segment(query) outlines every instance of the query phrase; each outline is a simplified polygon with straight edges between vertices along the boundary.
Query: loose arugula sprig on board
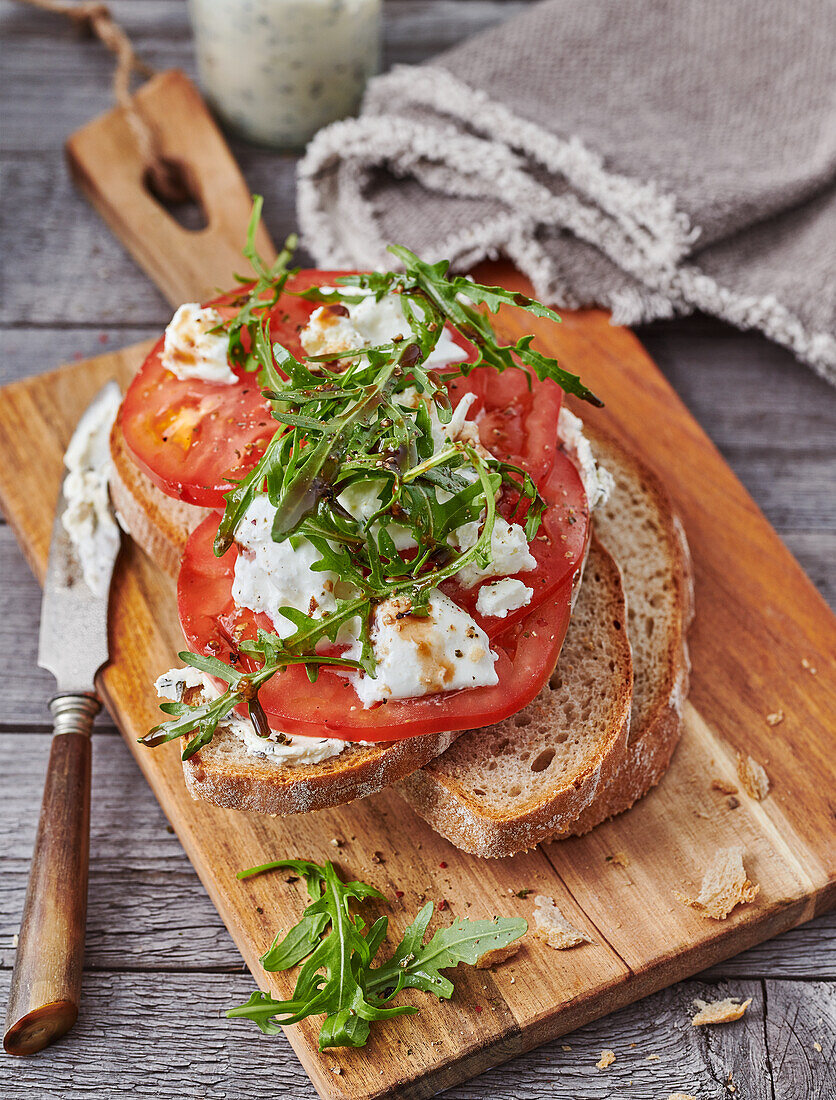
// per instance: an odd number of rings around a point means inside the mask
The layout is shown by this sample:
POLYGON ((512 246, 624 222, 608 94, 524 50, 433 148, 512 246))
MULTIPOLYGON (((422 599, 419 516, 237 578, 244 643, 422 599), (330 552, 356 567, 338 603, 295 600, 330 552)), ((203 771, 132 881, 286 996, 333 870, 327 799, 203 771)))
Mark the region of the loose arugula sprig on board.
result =
POLYGON ((426 944, 423 940, 433 913, 433 902, 426 903, 406 930, 391 958, 376 967, 372 965, 388 932, 388 917, 379 917, 366 931, 366 922, 352 911, 352 902, 384 897, 377 889, 362 882, 343 882, 330 861, 323 866, 308 861, 288 859, 272 862, 238 873, 239 880, 276 869, 291 870, 305 880, 311 901, 300 920, 282 939, 278 936, 260 961, 267 972, 283 971, 302 963, 292 996, 285 1001, 256 990, 245 1004, 226 1012, 227 1017, 253 1020, 264 1034, 278 1034, 282 1027, 316 1015, 326 1015, 319 1036, 319 1049, 365 1046, 373 1023, 399 1015, 419 1012, 415 1006, 386 1006, 403 989, 418 989, 444 999, 452 997, 453 983, 440 971, 466 963, 473 964, 488 951, 507 946, 527 932, 527 922, 521 918, 498 918, 474 921, 457 918, 450 927, 439 928, 426 944))
POLYGON ((231 359, 256 373, 278 428, 254 469, 228 491, 213 550, 219 557, 228 551, 251 503, 265 492, 275 510, 273 540, 306 538, 322 556, 313 569, 334 572, 344 584, 334 612, 317 617, 292 608, 279 609, 295 629, 285 640, 259 629, 256 639, 239 643, 236 663, 245 658, 248 672, 212 658, 181 652, 180 659, 229 685, 221 697, 202 703, 172 702, 160 708, 175 719, 155 727, 141 741, 149 746, 192 733, 183 755, 185 760, 209 741, 224 718, 245 704, 257 735, 270 735, 257 690, 280 669, 303 663, 312 682, 323 663, 376 674, 370 632, 376 603, 404 596, 413 615, 427 615, 430 591, 471 563, 489 566, 497 495, 504 490, 517 496, 512 518, 524 524, 528 541, 536 535, 545 504, 527 472, 493 457, 467 440, 451 439, 436 452, 430 408, 442 427, 452 420, 448 383, 483 364, 501 371, 517 366, 594 404, 602 404, 575 376, 532 348, 530 335, 509 346, 499 341, 482 307, 495 313, 504 303, 524 308, 537 317, 561 320, 552 310, 523 295, 448 274, 447 261, 427 265, 405 247, 390 246, 404 271, 340 276, 334 289, 310 288, 299 296, 343 313, 365 297, 397 294, 412 335, 375 347, 363 347, 298 359, 269 336, 269 315, 296 269, 290 269, 292 238, 273 265, 260 258, 255 242, 263 201, 256 195, 244 252, 257 278, 239 301, 237 314, 219 327, 228 332, 231 359), (424 366, 446 328, 456 331, 476 348, 476 360, 446 366, 443 376, 424 366), (342 627, 351 627, 361 643, 359 661, 318 653, 321 641, 336 643, 342 627), (361 521, 339 499, 371 482, 377 490, 375 511, 361 521), (476 544, 465 550, 450 539, 457 529, 475 521, 480 525, 476 544), (399 551, 406 534, 414 546, 399 551))

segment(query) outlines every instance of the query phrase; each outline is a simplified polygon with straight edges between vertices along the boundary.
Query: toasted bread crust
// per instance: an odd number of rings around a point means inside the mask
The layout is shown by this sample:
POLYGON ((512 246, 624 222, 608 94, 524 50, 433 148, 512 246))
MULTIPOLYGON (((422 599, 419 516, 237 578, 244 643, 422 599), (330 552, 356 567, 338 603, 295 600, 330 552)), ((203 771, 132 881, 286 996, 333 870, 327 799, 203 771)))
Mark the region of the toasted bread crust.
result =
MULTIPOLYGON (((585 760, 582 769, 551 785, 546 794, 524 810, 510 815, 497 811, 472 791, 466 775, 463 780, 457 774, 456 762, 449 757, 438 757, 398 785, 398 792, 434 829, 464 851, 488 858, 504 857, 532 848, 578 818, 585 808, 601 796, 622 765, 627 750, 632 692, 632 661, 626 629, 626 606, 619 569, 611 556, 593 534, 580 600, 591 597, 590 585, 599 586, 597 596, 606 617, 610 650, 614 664, 606 737, 591 756, 585 760)), ((463 744, 463 752, 478 752, 490 728, 471 732, 463 744)), ((541 696, 520 714, 549 706, 549 699, 541 696)), ((569 631, 578 625, 573 617, 569 631)))
POLYGON ((453 731, 418 736, 380 746, 359 746, 346 749, 338 756, 317 764, 305 764, 295 767, 273 763, 269 758, 252 756, 234 746, 231 753, 227 754, 232 738, 219 730, 208 745, 182 764, 186 786, 193 797, 226 808, 283 816, 329 808, 374 794, 418 769, 448 748, 460 733, 453 731))
MULTIPOLYGON (((666 488, 654 472, 607 433, 587 425, 586 433, 603 465, 607 465, 607 455, 617 455, 618 465, 642 490, 653 503, 662 525, 662 536, 665 540, 675 604, 679 610, 670 635, 663 677, 654 685, 654 700, 640 722, 633 722, 624 762, 599 795, 556 839, 584 834, 602 822, 630 808, 659 782, 667 770, 680 737, 683 705, 688 694, 691 668, 686 636, 695 614, 693 570, 686 535, 666 488)), ((605 524, 599 522, 597 529, 604 544, 617 555, 620 548, 609 543, 605 524)), ((628 569, 627 582, 628 602, 630 585, 628 569)))
MULTIPOLYGON (((577 787, 560 793, 561 811, 543 806, 529 813, 501 838, 491 824, 476 826, 430 778, 431 772, 417 771, 446 750, 458 734, 426 735, 384 747, 353 748, 322 764, 289 768, 241 752, 239 760, 230 760, 220 732, 209 746, 183 765, 185 780, 191 795, 225 807, 281 815, 324 808, 362 797, 409 776, 402 788, 415 808, 439 831, 459 844, 461 837, 483 835, 476 847, 460 846, 498 856, 532 846, 551 833, 566 836, 585 832, 601 821, 629 807, 663 776, 678 740, 682 704, 687 693, 689 668, 685 632, 693 614, 692 584, 687 543, 660 480, 601 431, 588 429, 594 445, 614 448, 622 459, 639 467, 669 520, 666 535, 677 556, 676 581, 682 608, 682 627, 667 682, 660 689, 652 718, 627 738, 627 717, 614 730, 614 748, 577 787)), ((125 444, 118 418, 110 440, 115 473, 111 485, 114 502, 126 529, 157 564, 175 577, 188 534, 207 515, 205 510, 177 502, 162 493, 136 465, 125 444)))
POLYGON ((176 578, 185 544, 190 533, 208 514, 208 510, 176 501, 162 492, 137 466, 125 441, 119 416, 114 423, 110 438, 110 449, 113 468, 109 484, 113 503, 125 529, 150 558, 172 577, 176 578))

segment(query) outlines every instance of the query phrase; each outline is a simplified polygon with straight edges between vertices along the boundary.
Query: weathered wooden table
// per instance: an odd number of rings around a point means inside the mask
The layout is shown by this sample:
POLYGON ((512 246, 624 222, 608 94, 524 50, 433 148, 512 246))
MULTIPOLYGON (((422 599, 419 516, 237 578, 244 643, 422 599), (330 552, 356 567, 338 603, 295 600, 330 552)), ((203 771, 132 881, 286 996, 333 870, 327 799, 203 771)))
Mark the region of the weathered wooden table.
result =
MULTIPOLYGON (((84 1008, 75 1030, 57 1045, 28 1061, 0 1057, 0 1093, 5 1097, 98 1097, 134 1093, 156 1097, 315 1096, 288 1043, 223 1019, 223 1009, 247 997, 253 981, 120 738, 106 718, 98 722, 94 751, 91 868, 84 1008)), ((836 914, 828 915, 446 1093, 455 1098, 588 1097, 657 1100, 679 1090, 707 1098, 798 1100, 836 1095, 836 914), (690 1001, 732 995, 754 998, 746 1018, 735 1024, 696 1030, 689 1025, 690 1001), (615 1050, 616 1063, 603 1072, 594 1065, 605 1047, 615 1050)), ((69 182, 60 151, 66 134, 109 106, 110 59, 58 19, 3 1, 2 155, 4 289, 0 297, 1 383, 153 335, 166 323, 171 311, 69 182)), ((766 342, 702 318, 649 327, 640 333, 652 354, 830 603, 836 602, 836 453, 833 430, 836 394, 791 356, 766 342)), ((35 664, 39 593, 7 526, 0 524, 0 648, 6 665, 0 710, 0 994, 5 1002, 49 745, 46 702, 53 683, 35 664)), ((417 61, 527 6, 520 0, 390 0, 386 8, 386 63, 417 61)), ((153 66, 194 68, 183 0, 115 0, 109 5, 153 66)), ((266 195, 266 220, 276 241, 294 227, 294 160, 233 143, 251 188, 266 195)))

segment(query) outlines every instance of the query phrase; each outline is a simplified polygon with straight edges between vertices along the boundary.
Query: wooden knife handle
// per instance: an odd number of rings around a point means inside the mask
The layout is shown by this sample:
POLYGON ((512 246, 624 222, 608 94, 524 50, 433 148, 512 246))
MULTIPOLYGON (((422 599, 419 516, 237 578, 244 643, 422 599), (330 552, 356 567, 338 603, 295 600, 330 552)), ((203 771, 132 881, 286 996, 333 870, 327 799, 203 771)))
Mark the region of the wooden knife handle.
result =
POLYGON ((60 694, 50 700, 54 730, 39 823, 22 917, 5 1027, 4 1048, 11 1055, 28 1055, 43 1049, 74 1026, 79 1011, 85 934, 89 853, 91 734, 93 719, 102 706, 93 694, 60 694))

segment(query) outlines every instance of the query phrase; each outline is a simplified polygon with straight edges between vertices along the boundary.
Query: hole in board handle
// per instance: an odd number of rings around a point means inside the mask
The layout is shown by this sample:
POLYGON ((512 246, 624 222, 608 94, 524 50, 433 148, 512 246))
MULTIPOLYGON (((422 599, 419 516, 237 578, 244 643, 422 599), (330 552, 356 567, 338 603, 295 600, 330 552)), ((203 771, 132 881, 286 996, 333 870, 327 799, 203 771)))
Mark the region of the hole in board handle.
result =
POLYGON ((195 232, 205 229, 208 225, 208 220, 200 197, 199 190, 187 165, 181 162, 166 158, 160 163, 165 176, 162 181, 147 167, 143 174, 143 186, 152 198, 184 229, 195 232))

